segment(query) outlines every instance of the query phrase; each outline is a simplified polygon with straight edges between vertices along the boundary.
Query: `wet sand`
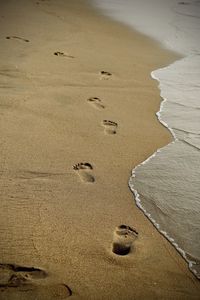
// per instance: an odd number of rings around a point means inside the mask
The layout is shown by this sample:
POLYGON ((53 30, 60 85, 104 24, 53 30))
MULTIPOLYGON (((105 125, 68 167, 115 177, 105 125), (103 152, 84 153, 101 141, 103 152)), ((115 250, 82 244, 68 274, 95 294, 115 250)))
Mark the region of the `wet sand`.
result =
POLYGON ((159 148, 171 141, 170 133, 159 123, 155 115, 160 105, 160 96, 156 82, 150 78, 150 71, 168 64, 176 59, 175 54, 162 49, 154 41, 100 15, 89 7, 85 1, 22 1, 11 1, 1 2, 0 36, 1 42, 0 75, 1 84, 0 107, 1 123, 0 188, 1 192, 0 223, 0 299, 61 299, 69 297, 78 299, 198 299, 200 291, 199 281, 190 273, 185 262, 176 251, 157 231, 136 206, 132 194, 127 187, 132 168, 144 160, 159 148))

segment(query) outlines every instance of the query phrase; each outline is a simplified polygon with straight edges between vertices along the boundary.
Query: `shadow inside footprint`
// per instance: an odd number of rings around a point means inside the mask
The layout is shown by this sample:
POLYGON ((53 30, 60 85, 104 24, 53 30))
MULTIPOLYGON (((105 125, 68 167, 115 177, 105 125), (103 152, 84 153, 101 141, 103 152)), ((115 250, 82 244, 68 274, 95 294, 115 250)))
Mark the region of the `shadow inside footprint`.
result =
POLYGON ((63 52, 58 51, 53 53, 55 54, 53 55, 64 57, 70 58, 74 58, 74 56, 68 54, 63 52))
POLYGON ((101 74, 100 79, 108 80, 112 75, 112 73, 105 71, 101 71, 100 74, 100 76, 101 74))
POLYGON ((106 107, 102 104, 102 100, 100 98, 96 97, 90 97, 92 98, 88 98, 87 101, 92 104, 95 108, 99 109, 103 109, 106 107))
POLYGON ((92 183, 96 180, 95 179, 93 175, 92 176, 91 172, 93 169, 92 165, 89 163, 79 163, 75 165, 74 164, 73 168, 78 174, 80 178, 83 182, 92 183))
POLYGON ((117 129, 118 125, 117 123, 109 120, 103 120, 103 123, 102 123, 104 127, 104 130, 106 134, 115 134, 117 133, 117 129))
POLYGON ((26 39, 16 36, 7 36, 6 39, 17 39, 21 40, 25 42, 31 42, 27 39, 26 39))
POLYGON ((127 255, 131 250, 133 243, 138 236, 138 232, 134 229, 126 225, 120 225, 115 229, 113 237, 112 250, 112 252, 118 255, 127 255))

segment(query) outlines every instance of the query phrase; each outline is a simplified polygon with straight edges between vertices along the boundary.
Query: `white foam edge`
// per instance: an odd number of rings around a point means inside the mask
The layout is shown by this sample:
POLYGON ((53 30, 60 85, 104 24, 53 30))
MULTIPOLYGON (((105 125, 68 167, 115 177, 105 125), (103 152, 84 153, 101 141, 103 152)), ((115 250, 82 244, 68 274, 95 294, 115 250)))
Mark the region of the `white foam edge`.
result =
POLYGON ((193 265, 194 266, 198 264, 194 261, 188 259, 185 252, 182 248, 179 247, 178 243, 176 243, 175 239, 169 235, 166 231, 160 229, 160 225, 156 221, 156 220, 152 218, 150 212, 149 214, 143 206, 142 206, 139 192, 135 189, 131 179, 136 177, 136 170, 141 166, 147 163, 160 152, 167 146, 176 142, 178 139, 175 134, 175 133, 172 128, 170 128, 168 124, 164 121, 163 121, 161 117, 161 113, 163 110, 164 103, 168 100, 162 96, 161 84, 159 78, 155 76, 154 72, 161 70, 163 70, 175 64, 177 61, 166 67, 152 71, 151 73, 151 77, 159 82, 158 89, 159 87, 161 99, 162 98, 163 99, 160 105, 160 109, 156 114, 157 117, 160 123, 170 131, 174 139, 171 143, 168 144, 163 147, 156 150, 152 155, 132 169, 132 175, 130 178, 128 183, 129 187, 135 196, 136 205, 140 208, 143 212, 158 230, 176 249, 183 257, 187 262, 189 264, 189 268, 194 275, 199 279, 200 279, 200 275, 198 275, 196 270, 193 269, 193 265))

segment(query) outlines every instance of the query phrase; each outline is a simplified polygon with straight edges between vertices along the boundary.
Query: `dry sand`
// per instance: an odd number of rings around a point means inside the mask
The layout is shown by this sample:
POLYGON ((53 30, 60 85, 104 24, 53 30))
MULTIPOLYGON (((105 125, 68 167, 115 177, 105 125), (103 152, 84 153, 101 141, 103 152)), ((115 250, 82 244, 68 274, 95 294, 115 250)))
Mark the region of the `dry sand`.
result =
POLYGON ((200 287, 198 280, 190 273, 185 262, 170 244, 157 231, 136 206, 132 194, 128 188, 128 181, 132 168, 152 154, 155 150, 171 141, 170 133, 156 120, 155 112, 159 110, 160 98, 157 83, 151 79, 150 72, 176 59, 175 55, 160 48, 158 44, 139 34, 98 14, 88 6, 85 1, 46 1, 7 0, 1 1, 0 32, 1 45, 0 68, 1 91, 0 98, 0 152, 0 182, 1 196, 0 219, 0 299, 24 300, 29 299, 64 299, 69 296, 73 299, 199 299, 200 287), (115 230, 121 223, 134 228, 139 232, 129 254, 123 256, 114 254, 112 250, 112 241, 123 246, 125 239, 130 246, 132 233, 128 232, 128 240, 124 236, 124 229, 115 230))

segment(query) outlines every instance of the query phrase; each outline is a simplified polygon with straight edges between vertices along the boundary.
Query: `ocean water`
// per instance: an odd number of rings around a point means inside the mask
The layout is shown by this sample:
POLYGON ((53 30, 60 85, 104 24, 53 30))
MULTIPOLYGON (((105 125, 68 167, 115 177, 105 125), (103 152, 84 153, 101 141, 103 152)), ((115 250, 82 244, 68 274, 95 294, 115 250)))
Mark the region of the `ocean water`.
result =
POLYGON ((152 71, 151 77, 159 81, 159 86, 162 99, 160 110, 157 114, 159 121, 171 131, 174 141, 156 152, 133 170, 129 183, 130 188, 135 195, 136 203, 159 230, 176 248, 188 262, 190 270, 200 279, 200 1, 190 0, 183 1, 171 0, 92 0, 93 4, 105 14, 134 28, 160 42, 165 47, 181 54, 183 58, 164 68, 152 71))

